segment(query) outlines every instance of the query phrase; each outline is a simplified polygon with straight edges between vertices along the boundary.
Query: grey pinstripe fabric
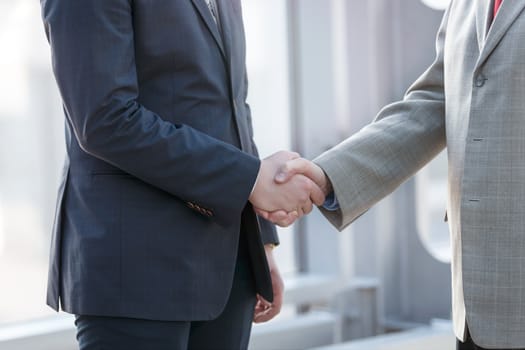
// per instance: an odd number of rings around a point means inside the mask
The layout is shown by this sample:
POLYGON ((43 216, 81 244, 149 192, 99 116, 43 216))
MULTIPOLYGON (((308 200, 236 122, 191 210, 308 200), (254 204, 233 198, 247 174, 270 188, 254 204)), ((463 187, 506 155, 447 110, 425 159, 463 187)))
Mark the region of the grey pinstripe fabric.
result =
POLYGON ((448 215, 452 239, 453 311, 455 333, 460 339, 464 338, 466 320, 475 343, 485 348, 525 348, 525 18, 523 1, 504 1, 491 27, 492 0, 453 0, 445 14, 438 34, 436 59, 426 72, 410 87, 403 101, 385 107, 372 124, 315 160, 330 177, 341 206, 340 212, 323 212, 336 227, 342 229, 422 167, 446 146, 448 153, 449 172, 448 215))

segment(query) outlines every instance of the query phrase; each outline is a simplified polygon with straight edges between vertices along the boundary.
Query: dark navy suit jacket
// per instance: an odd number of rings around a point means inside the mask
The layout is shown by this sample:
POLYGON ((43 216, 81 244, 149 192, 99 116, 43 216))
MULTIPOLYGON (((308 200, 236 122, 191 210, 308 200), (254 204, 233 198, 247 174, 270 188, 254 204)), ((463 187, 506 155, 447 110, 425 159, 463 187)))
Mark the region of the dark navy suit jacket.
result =
POLYGON ((272 300, 271 282, 262 244, 278 242, 273 226, 258 219, 247 200, 255 182, 260 163, 253 140, 250 111, 246 102, 247 88, 245 64, 245 45, 240 0, 218 0, 222 31, 221 35, 204 0, 41 0, 44 25, 52 51, 53 68, 63 101, 66 119, 67 159, 60 191, 52 242, 47 303, 55 309, 60 305, 70 313, 131 317, 160 320, 205 320, 214 318, 223 310, 231 288, 242 219, 255 272, 257 291, 272 300))

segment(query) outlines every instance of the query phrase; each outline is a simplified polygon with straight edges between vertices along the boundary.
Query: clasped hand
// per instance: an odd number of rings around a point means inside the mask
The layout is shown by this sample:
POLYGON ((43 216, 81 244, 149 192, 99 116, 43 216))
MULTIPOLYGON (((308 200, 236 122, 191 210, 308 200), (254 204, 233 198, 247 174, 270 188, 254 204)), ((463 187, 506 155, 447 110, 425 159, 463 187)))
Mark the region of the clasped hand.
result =
POLYGON ((322 169, 311 161, 301 158, 296 152, 280 151, 262 160, 257 182, 249 199, 258 214, 280 226, 289 226, 297 219, 311 212, 314 204, 319 206, 323 204, 326 196, 331 190, 331 186, 322 169))

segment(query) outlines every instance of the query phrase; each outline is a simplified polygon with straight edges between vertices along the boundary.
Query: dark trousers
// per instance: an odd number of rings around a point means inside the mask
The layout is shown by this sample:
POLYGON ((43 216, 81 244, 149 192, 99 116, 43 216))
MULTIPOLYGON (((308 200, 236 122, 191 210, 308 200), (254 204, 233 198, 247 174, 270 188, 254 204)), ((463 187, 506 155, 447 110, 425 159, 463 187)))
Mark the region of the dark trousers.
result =
POLYGON ((125 318, 90 316, 81 315, 76 317, 77 337, 80 350, 173 350, 202 349, 225 350, 246 349, 248 345, 256 300, 256 292, 249 257, 241 254, 238 259, 231 293, 225 309, 218 318, 210 321, 188 322, 175 322, 155 321, 125 318))

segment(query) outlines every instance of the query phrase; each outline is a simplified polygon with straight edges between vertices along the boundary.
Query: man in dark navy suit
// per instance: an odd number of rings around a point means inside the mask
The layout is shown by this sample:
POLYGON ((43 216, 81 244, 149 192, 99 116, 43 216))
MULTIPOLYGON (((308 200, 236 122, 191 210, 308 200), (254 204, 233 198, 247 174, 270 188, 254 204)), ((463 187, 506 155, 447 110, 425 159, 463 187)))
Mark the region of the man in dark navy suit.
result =
POLYGON ((239 0, 41 0, 44 25, 51 47, 54 71, 63 101, 66 120, 67 158, 59 194, 52 241, 47 301, 50 306, 76 315, 77 337, 81 349, 242 349, 247 347, 252 321, 266 321, 278 313, 281 306, 283 285, 270 251, 278 241, 273 225, 255 216, 252 205, 269 210, 283 209, 301 216, 325 200, 320 189, 304 176, 283 185, 274 184, 273 177, 280 165, 298 155, 282 151, 260 162, 254 143, 250 110, 246 102, 245 41, 239 0))

